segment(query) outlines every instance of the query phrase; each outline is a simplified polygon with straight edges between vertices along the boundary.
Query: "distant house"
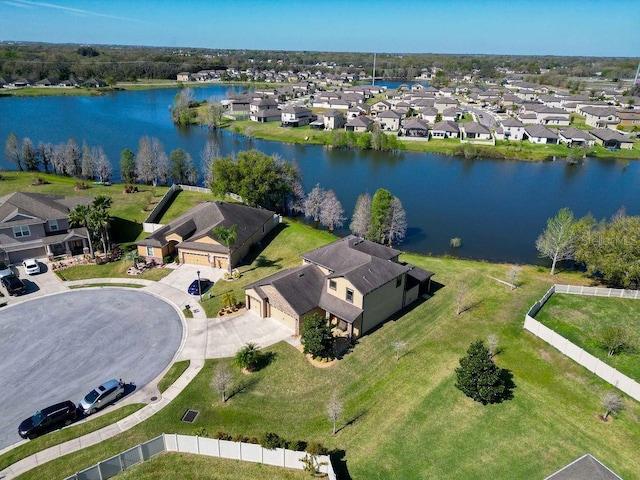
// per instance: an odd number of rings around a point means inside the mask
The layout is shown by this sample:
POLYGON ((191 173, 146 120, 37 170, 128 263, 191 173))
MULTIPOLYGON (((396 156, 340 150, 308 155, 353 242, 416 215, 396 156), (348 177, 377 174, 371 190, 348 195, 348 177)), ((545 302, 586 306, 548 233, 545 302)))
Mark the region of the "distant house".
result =
POLYGON ((620 120, 620 124, 626 126, 631 126, 640 125, 640 110, 634 110, 629 109, 625 110, 617 110, 617 116, 620 120))
POLYGON ((8 263, 17 263, 26 258, 36 258, 63 255, 76 255, 90 252, 89 233, 85 227, 70 227, 68 219, 69 213, 79 205, 87 205, 94 199, 90 197, 66 197, 62 195, 17 192, 0 197, 0 250, 4 255, 4 261, 8 263))
POLYGON ((428 138, 428 124, 423 120, 417 118, 413 118, 406 121, 403 128, 405 136, 412 137, 423 137, 428 138))
POLYGON ((372 117, 374 117, 381 112, 387 111, 391 110, 392 107, 390 102, 385 101, 381 100, 371 105, 370 109, 370 113, 372 117))
POLYGON ((291 106, 281 109, 281 126, 286 127, 298 127, 306 125, 316 119, 311 110, 305 107, 297 106, 291 106))
POLYGON ((345 117, 343 113, 336 110, 331 110, 333 111, 328 112, 323 115, 323 121, 324 129, 329 130, 339 129, 343 128, 346 122, 345 117))
POLYGON ((528 139, 530 143, 539 144, 557 144, 559 139, 558 135, 554 132, 541 125, 535 124, 537 125, 526 126, 524 134, 523 139, 528 139))
POLYGON ((441 115, 443 121, 444 120, 455 121, 461 119, 463 115, 462 110, 456 107, 451 107, 444 110, 441 115))
POLYGON ((272 98, 260 98, 250 102, 249 107, 250 113, 254 113, 265 110, 270 110, 277 109, 278 105, 278 102, 272 98))
POLYGON ((581 111, 585 117, 585 122, 586 124, 596 128, 606 128, 617 125, 620 121, 617 115, 617 110, 612 107, 584 107, 581 111))
POLYGON ((356 105, 348 109, 347 113, 347 117, 348 119, 355 118, 362 115, 366 115, 368 113, 368 109, 366 105, 356 105))
POLYGON ((393 110, 387 110, 379 113, 375 120, 380 126, 381 130, 394 131, 399 130, 400 126, 401 119, 403 118, 403 115, 393 110))
POLYGON ((177 81, 180 82, 188 82, 190 79, 190 72, 181 72, 177 74, 177 81))
POLYGON ((458 102, 456 99, 448 97, 439 97, 435 99, 434 106, 437 110, 441 113, 449 108, 458 106, 458 102))
POLYGON ((436 118, 439 114, 438 110, 434 107, 426 107, 421 109, 420 108, 419 114, 421 119, 422 119, 432 124, 436 123, 436 118))
POLYGON ((357 338, 379 325, 395 313, 417 301, 420 296, 429 292, 433 273, 399 261, 399 251, 351 235, 302 255, 303 262, 301 266, 279 272, 248 285, 245 290, 246 307, 261 317, 275 318, 291 328, 298 334, 305 316, 314 313, 324 316, 328 322, 340 329, 346 331, 351 338, 357 338))
POLYGON ((589 132, 594 138, 597 144, 610 149, 633 149, 633 140, 632 140, 619 132, 615 130, 607 129, 594 129, 589 132))
POLYGON ((504 140, 522 140, 523 138, 525 126, 520 120, 510 117, 501 122, 504 140))
POLYGON ((563 143, 570 147, 593 147, 595 143, 594 137, 589 133, 585 131, 575 128, 571 127, 566 129, 559 132, 559 140, 563 143))
POLYGON ((83 83, 82 85, 86 87, 93 88, 100 88, 105 87, 107 86, 106 82, 103 81, 99 79, 91 78, 83 83))
POLYGON ((365 116, 359 116, 348 120, 345 126, 346 131, 350 131, 358 133, 366 132, 371 130, 374 123, 373 120, 365 116))
POLYGON ((623 479, 612 471, 590 454, 586 454, 562 468, 543 480, 621 480, 623 479))
POLYGON ((251 247, 261 241, 279 222, 279 216, 270 210, 255 208, 240 204, 218 201, 201 203, 184 214, 136 243, 138 254, 146 259, 161 262, 166 256, 177 254, 180 263, 208 266, 216 268, 227 268, 230 260, 232 268, 249 253, 251 247), (219 226, 229 228, 237 224, 237 238, 230 250, 217 240, 212 230, 219 226))
POLYGON ((491 131, 484 125, 480 123, 474 122, 466 122, 468 123, 461 124, 460 128, 463 140, 472 141, 488 141, 492 139, 491 131))
POLYGON ((282 116, 280 110, 276 108, 270 108, 272 109, 260 110, 256 111, 249 114, 249 119, 252 121, 262 123, 280 121, 282 116))
POLYGON ((433 126, 431 130, 431 134, 432 138, 459 138, 460 134, 459 124, 451 121, 442 121, 437 123, 433 126))

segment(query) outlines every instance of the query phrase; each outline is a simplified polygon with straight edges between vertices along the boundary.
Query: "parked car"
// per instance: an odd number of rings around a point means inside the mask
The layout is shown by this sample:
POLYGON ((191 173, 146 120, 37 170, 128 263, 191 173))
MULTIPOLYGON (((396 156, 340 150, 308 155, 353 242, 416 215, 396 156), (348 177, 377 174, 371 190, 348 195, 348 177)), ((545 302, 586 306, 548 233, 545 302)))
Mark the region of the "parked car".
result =
POLYGON ((13 270, 9 267, 4 262, 0 262, 0 278, 5 276, 14 274, 13 270))
POLYGON ((124 392, 124 383, 120 380, 112 379, 102 384, 89 392, 83 399, 77 407, 82 410, 85 415, 89 415, 106 406, 123 396, 124 392))
POLYGON ((0 278, 0 281, 7 291, 9 295, 20 295, 26 293, 26 287, 24 283, 14 274, 10 274, 0 278))
POLYGON ((198 279, 194 280, 188 287, 188 293, 192 295, 197 295, 202 294, 210 288, 214 283, 210 280, 202 278, 200 281, 200 291, 198 285, 198 279))
POLYGON ((23 438, 27 438, 32 439, 63 425, 69 425, 77 418, 77 409, 75 404, 70 401, 67 401, 55 404, 38 411, 32 416, 26 419, 20 423, 18 430, 19 435, 23 438))
POLYGON ((40 268, 39 264, 36 259, 30 258, 32 259, 27 259, 23 261, 23 265, 25 272, 29 275, 39 274, 40 272, 40 268))

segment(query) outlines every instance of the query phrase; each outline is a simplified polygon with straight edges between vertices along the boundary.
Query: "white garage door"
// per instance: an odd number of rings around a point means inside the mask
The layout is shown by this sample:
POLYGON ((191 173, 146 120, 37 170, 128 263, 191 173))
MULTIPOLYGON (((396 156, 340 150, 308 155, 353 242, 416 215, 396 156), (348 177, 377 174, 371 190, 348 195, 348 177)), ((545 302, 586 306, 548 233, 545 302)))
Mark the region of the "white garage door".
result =
POLYGON ((187 264, 207 266, 210 266, 208 254, 199 254, 187 252, 182 253, 182 259, 183 263, 187 264))

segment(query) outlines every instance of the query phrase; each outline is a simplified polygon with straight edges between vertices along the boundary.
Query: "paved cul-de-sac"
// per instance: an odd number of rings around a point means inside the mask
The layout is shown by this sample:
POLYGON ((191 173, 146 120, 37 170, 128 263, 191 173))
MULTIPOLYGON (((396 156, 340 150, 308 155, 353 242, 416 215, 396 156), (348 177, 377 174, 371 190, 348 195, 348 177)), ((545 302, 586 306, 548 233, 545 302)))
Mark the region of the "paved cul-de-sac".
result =
POLYGON ((103 382, 112 378, 119 378, 140 388, 155 378, 169 365, 180 345, 183 332, 180 314, 171 305, 150 294, 131 289, 115 288, 81 289, 35 299, 0 310, 0 427, 0 449, 20 440, 17 432, 18 424, 37 410, 54 403, 70 400, 77 404, 86 393, 103 382))

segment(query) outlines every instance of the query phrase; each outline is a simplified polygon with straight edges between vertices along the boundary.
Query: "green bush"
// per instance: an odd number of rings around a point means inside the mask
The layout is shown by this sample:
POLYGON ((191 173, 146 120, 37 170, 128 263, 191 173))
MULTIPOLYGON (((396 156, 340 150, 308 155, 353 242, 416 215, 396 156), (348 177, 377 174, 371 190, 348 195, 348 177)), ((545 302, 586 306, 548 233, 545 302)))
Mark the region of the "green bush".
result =
POLYGON ((277 434, 272 432, 268 432, 264 434, 264 435, 260 443, 264 448, 271 449, 282 448, 286 447, 286 441, 277 434))
POLYGON ((317 441, 312 441, 306 446, 305 451, 306 452, 312 455, 324 455, 328 454, 328 449, 321 443, 317 441))
POLYGON ((231 436, 225 432, 219 431, 213 436, 214 439, 225 440, 231 440, 231 436))

